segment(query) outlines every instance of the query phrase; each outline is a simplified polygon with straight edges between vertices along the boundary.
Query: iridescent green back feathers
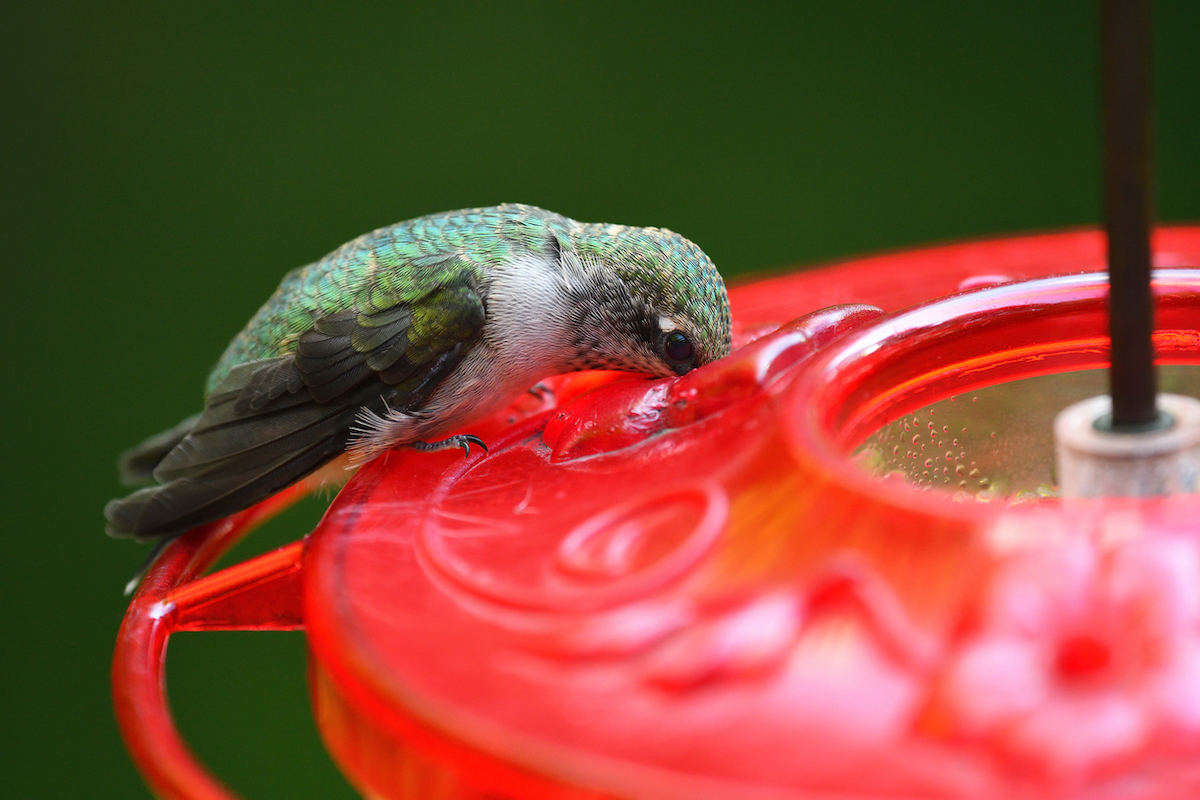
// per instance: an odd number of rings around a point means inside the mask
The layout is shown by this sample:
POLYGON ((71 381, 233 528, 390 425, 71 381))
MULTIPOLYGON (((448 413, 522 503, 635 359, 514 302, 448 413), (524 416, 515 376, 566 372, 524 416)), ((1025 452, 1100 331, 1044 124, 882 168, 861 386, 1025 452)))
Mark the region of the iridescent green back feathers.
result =
POLYGON ((321 317, 352 309, 368 314, 414 300, 448 280, 466 276, 468 281, 485 283, 491 267, 525 251, 547 256, 562 248, 574 249, 581 257, 606 261, 631 287, 662 307, 677 310, 701 322, 716 338, 714 358, 727 354, 730 344, 730 319, 728 302, 723 283, 710 259, 694 244, 669 230, 601 224, 583 224, 544 209, 518 204, 434 214, 382 228, 354 239, 319 261, 288 273, 275 293, 231 343, 209 377, 205 392, 210 393, 237 364, 295 353, 297 338, 321 317))

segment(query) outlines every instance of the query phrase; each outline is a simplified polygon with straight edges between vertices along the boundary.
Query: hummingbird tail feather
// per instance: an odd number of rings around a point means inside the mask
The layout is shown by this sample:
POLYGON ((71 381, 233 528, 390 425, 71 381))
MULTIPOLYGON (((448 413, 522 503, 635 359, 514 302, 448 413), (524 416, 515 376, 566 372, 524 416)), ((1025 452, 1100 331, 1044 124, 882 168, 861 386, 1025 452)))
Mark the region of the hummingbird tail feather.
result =
POLYGON ((141 540, 171 538, 197 526, 223 518, 267 498, 311 473, 344 450, 345 432, 326 431, 302 448, 291 446, 283 453, 263 453, 262 457, 206 474, 179 478, 162 485, 144 488, 123 499, 110 501, 105 509, 108 535, 120 538, 131 537, 141 540))
POLYGON ((247 385, 247 371, 235 374, 210 397, 205 410, 182 440, 160 461, 153 475, 162 485, 143 488, 125 498, 111 501, 106 507, 107 531, 111 536, 147 540, 173 536, 244 509, 268 497, 312 473, 345 451, 355 419, 363 407, 383 409, 390 395, 390 388, 374 381, 331 402, 317 403, 308 391, 284 392, 255 408, 247 404, 241 389, 247 385))
POLYGON ((127 598, 135 591, 142 580, 166 548, 178 537, 174 536, 166 536, 154 543, 135 574, 126 584, 123 593, 127 598))
POLYGON ((141 443, 121 454, 118 460, 118 466, 121 483, 127 486, 136 486, 152 482, 154 471, 165 457, 172 450, 190 433, 200 416, 199 412, 187 418, 171 428, 147 439, 141 443))

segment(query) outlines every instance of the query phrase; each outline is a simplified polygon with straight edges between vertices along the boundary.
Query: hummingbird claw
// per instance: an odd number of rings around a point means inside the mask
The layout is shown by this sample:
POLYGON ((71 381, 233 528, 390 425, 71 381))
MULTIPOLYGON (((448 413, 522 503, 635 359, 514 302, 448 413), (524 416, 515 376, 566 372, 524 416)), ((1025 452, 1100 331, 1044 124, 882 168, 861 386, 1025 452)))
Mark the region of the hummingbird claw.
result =
POLYGON ((489 452, 487 446, 481 439, 473 435, 465 434, 459 434, 434 442, 412 442, 410 446, 420 452, 433 452, 448 449, 461 447, 465 457, 470 457, 470 445, 474 444, 481 448, 486 456, 489 452))
POLYGON ((527 390, 528 394, 532 395, 541 401, 553 398, 553 390, 543 382, 539 381, 527 390))

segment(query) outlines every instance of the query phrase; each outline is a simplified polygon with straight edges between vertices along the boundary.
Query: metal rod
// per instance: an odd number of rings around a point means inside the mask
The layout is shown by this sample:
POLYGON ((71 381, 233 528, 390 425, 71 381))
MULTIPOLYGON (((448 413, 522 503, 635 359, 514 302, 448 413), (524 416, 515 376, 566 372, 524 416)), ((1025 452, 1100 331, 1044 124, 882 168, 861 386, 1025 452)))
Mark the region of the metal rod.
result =
POLYGON ((1111 344, 1110 388, 1113 404, 1111 427, 1115 432, 1144 430, 1162 425, 1156 406, 1157 381, 1152 340, 1153 304, 1150 287, 1150 233, 1153 216, 1150 47, 1151 33, 1149 0, 1102 0, 1103 56, 1105 205, 1110 285, 1109 309, 1111 344))

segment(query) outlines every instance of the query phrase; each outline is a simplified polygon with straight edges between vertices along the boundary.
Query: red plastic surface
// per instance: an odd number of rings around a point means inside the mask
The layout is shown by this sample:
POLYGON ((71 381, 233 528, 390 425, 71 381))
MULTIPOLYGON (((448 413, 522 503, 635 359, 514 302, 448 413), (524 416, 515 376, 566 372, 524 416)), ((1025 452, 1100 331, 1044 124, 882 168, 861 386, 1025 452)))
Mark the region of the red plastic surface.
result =
POLYGON ((165 661, 169 636, 176 631, 228 629, 259 630, 287 630, 302 627, 298 583, 301 542, 206 577, 199 577, 221 554, 259 523, 295 501, 301 492, 296 486, 244 512, 188 532, 166 550, 143 579, 127 611, 117 639, 112 669, 112 687, 117 721, 134 762, 156 795, 163 798, 199 800, 227 800, 233 796, 196 761, 177 731, 166 700, 165 661))
MULTIPOLYGON (((191 758, 173 730, 163 697, 161 657, 172 629, 306 625, 312 649, 311 684, 318 724, 336 758, 363 792, 380 797, 730 798, 887 797, 1191 797, 1200 788, 1200 591, 1197 497, 1009 509, 951 502, 946 496, 871 480, 846 462, 847 450, 878 424, 962 386, 1103 362, 1102 285, 1095 276, 1019 284, 965 295, 877 322, 867 308, 826 310, 761 336, 775 326, 832 303, 867 302, 892 310, 965 288, 1102 267, 1102 238, 1093 231, 974 243, 884 256, 736 287, 731 295, 740 342, 760 337, 727 359, 677 380, 646 381, 596 373, 556 379, 553 396, 524 402, 473 430, 492 447, 489 457, 393 451, 369 465, 345 488, 301 551, 299 545, 180 587, 212 532, 194 532, 169 551, 130 608, 113 667, 118 716, 136 761, 162 797, 229 797, 191 758), (293 591, 303 582, 303 614, 293 591)), ((1197 360, 1200 286, 1191 270, 1161 278, 1163 347, 1180 363, 1197 360)), ((1157 266, 1200 265, 1200 227, 1158 231, 1157 266)))

